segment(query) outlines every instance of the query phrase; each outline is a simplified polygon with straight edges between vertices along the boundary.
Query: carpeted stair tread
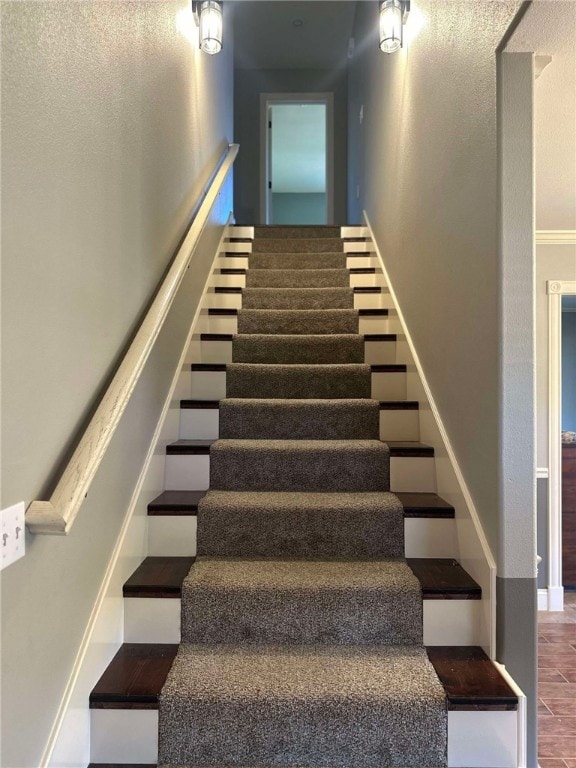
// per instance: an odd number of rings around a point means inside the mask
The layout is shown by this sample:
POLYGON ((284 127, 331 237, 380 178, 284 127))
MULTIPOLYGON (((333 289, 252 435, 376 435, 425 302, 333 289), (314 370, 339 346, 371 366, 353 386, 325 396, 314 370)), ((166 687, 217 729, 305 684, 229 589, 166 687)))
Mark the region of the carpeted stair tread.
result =
POLYGON ((336 398, 371 398, 371 369, 369 365, 350 364, 346 365, 302 365, 298 364, 288 365, 262 364, 233 363, 226 366, 226 396, 232 398, 289 398, 306 399, 317 398, 321 399, 336 398))
POLYGON ((159 723, 159 762, 189 765, 262 765, 286 768, 293 766, 375 768, 394 766, 426 768, 446 765, 447 734, 444 692, 422 646, 340 646, 330 647, 296 646, 291 647, 204 645, 182 644, 161 695, 159 723))
POLYGON ((286 238, 292 239, 297 238, 340 238, 342 229, 338 226, 322 225, 261 225, 254 227, 254 239, 259 239, 271 238, 273 239, 286 238))
POLYGON ((237 334, 233 336, 232 351, 232 361, 238 363, 308 364, 336 364, 363 363, 365 358, 364 337, 357 334, 328 334, 324 335, 284 334, 237 334))
POLYGON ((307 287, 297 288, 289 287, 279 291, 275 288, 253 288, 247 287, 242 290, 242 303, 243 309, 286 309, 290 310, 313 309, 350 309, 354 307, 354 292, 347 283, 346 287, 325 287, 315 288, 307 287))
POLYGON ((403 559, 373 560, 369 561, 333 559, 328 560, 236 559, 201 558, 190 570, 182 584, 182 642, 218 644, 224 636, 227 643, 290 645, 296 644, 331 645, 422 644, 422 604, 420 583, 403 559))
POLYGON ((249 269, 298 269, 302 270, 315 269, 347 269, 347 255, 340 249, 339 251, 314 253, 290 253, 286 252, 278 253, 254 252, 249 255, 249 269))
POLYGON ((388 492, 323 493, 319 492, 246 492, 209 490, 198 504, 198 555, 221 557, 315 557, 369 558, 400 557, 404 555, 404 535, 403 508, 396 496, 388 492))
POLYGON ((379 402, 371 399, 274 399, 228 398, 219 402, 219 438, 231 438, 265 440, 272 439, 379 439, 379 402))
POLYGON ((292 238, 282 237, 280 238, 257 238, 253 241, 252 250, 253 253, 262 252, 270 253, 275 252, 282 252, 295 253, 300 252, 311 253, 343 251, 343 240, 339 237, 322 237, 306 238, 300 237, 292 238))
POLYGON ((249 269, 246 276, 246 287, 299 288, 344 287, 350 287, 350 274, 348 270, 344 269, 249 269))
POLYGON ((351 309, 308 310, 252 309, 240 309, 238 313, 238 334, 301 334, 305 335, 316 334, 357 334, 359 329, 359 315, 357 310, 351 309))
POLYGON ((222 490, 257 491, 386 491, 390 488, 389 450, 387 445, 377 440, 249 440, 227 439, 213 442, 210 451, 210 488, 222 490))

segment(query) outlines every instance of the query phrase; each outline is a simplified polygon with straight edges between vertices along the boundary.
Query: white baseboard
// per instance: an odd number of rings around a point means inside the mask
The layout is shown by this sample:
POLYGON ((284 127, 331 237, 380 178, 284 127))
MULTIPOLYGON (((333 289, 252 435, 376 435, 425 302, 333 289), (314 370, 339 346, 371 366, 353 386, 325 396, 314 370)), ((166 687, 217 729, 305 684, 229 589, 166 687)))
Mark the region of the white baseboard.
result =
POLYGON ((548 590, 544 588, 545 589, 538 589, 537 594, 537 611, 548 611, 548 590))
POLYGON ((547 588, 542 588, 537 590, 537 611, 560 612, 564 610, 564 587, 549 587, 547 588))
POLYGON ((231 219, 230 215, 221 237, 178 364, 139 477, 118 538, 106 570, 42 757, 38 768, 66 768, 88 764, 90 753, 90 722, 89 695, 92 688, 122 643, 124 635, 124 611, 122 588, 124 581, 148 553, 146 504, 154 494, 163 491, 164 469, 164 455, 156 450, 158 443, 178 439, 178 418, 170 419, 171 405, 205 298, 216 260, 219 256, 231 219))

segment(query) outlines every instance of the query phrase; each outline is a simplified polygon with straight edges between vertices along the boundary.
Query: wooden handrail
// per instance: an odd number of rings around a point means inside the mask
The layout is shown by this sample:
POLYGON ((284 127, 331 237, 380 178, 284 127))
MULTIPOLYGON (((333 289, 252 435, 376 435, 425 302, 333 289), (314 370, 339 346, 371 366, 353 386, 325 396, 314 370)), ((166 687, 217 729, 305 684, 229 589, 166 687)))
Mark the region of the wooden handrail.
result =
POLYGON ((190 227, 145 317, 108 388, 48 501, 36 500, 31 503, 26 512, 26 524, 29 530, 36 534, 67 535, 78 513, 123 413, 128 403, 173 302, 214 203, 238 153, 238 145, 231 144, 200 204, 190 227))

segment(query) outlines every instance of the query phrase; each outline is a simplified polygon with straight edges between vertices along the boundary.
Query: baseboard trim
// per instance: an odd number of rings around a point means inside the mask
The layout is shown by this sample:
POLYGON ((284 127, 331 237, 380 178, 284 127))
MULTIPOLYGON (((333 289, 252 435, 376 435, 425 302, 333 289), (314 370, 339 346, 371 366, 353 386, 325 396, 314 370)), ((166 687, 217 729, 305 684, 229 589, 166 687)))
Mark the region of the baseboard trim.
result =
POLYGON ((539 588, 537 591, 537 611, 548 611, 548 589, 544 588, 539 588))
POLYGON ((538 611, 557 612, 562 612, 564 609, 564 587, 549 587, 537 589, 537 601, 538 611))
MULTIPOLYGON (((102 581, 85 631, 55 719, 39 764, 39 768, 57 768, 52 759, 69 708, 84 665, 90 649, 100 616, 123 551, 127 536, 157 445, 161 438, 163 429, 185 361, 189 346, 200 316, 216 262, 219 257, 233 216, 230 212, 222 232, 203 292, 194 315, 188 336, 178 363, 148 451, 139 476, 116 543, 102 581)), ((97 640, 99 645, 106 644, 110 651, 108 663, 122 643, 123 638, 118 639, 116 633, 111 632, 109 638, 103 638, 99 632, 97 640)), ((119 604, 123 622, 123 604, 120 599, 119 604)), ((117 626, 114 621, 109 621, 109 625, 117 626)), ((88 711, 88 697, 86 697, 86 710, 88 711)), ((96 679, 105 667, 96 674, 96 679)), ((147 555, 144 551, 142 559, 147 555)), ((75 747, 79 748, 76 740, 75 747)))
POLYGON ((537 230, 535 234, 535 241, 537 245, 576 245, 576 230, 537 230))

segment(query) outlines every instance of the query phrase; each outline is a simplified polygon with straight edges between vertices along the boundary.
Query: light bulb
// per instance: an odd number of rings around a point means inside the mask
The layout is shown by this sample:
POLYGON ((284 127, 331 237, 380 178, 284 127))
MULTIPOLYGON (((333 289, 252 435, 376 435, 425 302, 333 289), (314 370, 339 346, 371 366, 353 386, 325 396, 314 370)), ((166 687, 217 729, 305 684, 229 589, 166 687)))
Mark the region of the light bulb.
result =
POLYGON ((380 49, 386 53, 392 53, 398 50, 402 45, 402 6, 400 0, 383 0, 380 11, 380 49))
POLYGON ((222 48, 222 31, 223 27, 222 18, 222 4, 216 0, 204 0, 201 5, 200 16, 200 46, 203 51, 209 54, 215 54, 220 52, 222 48))

